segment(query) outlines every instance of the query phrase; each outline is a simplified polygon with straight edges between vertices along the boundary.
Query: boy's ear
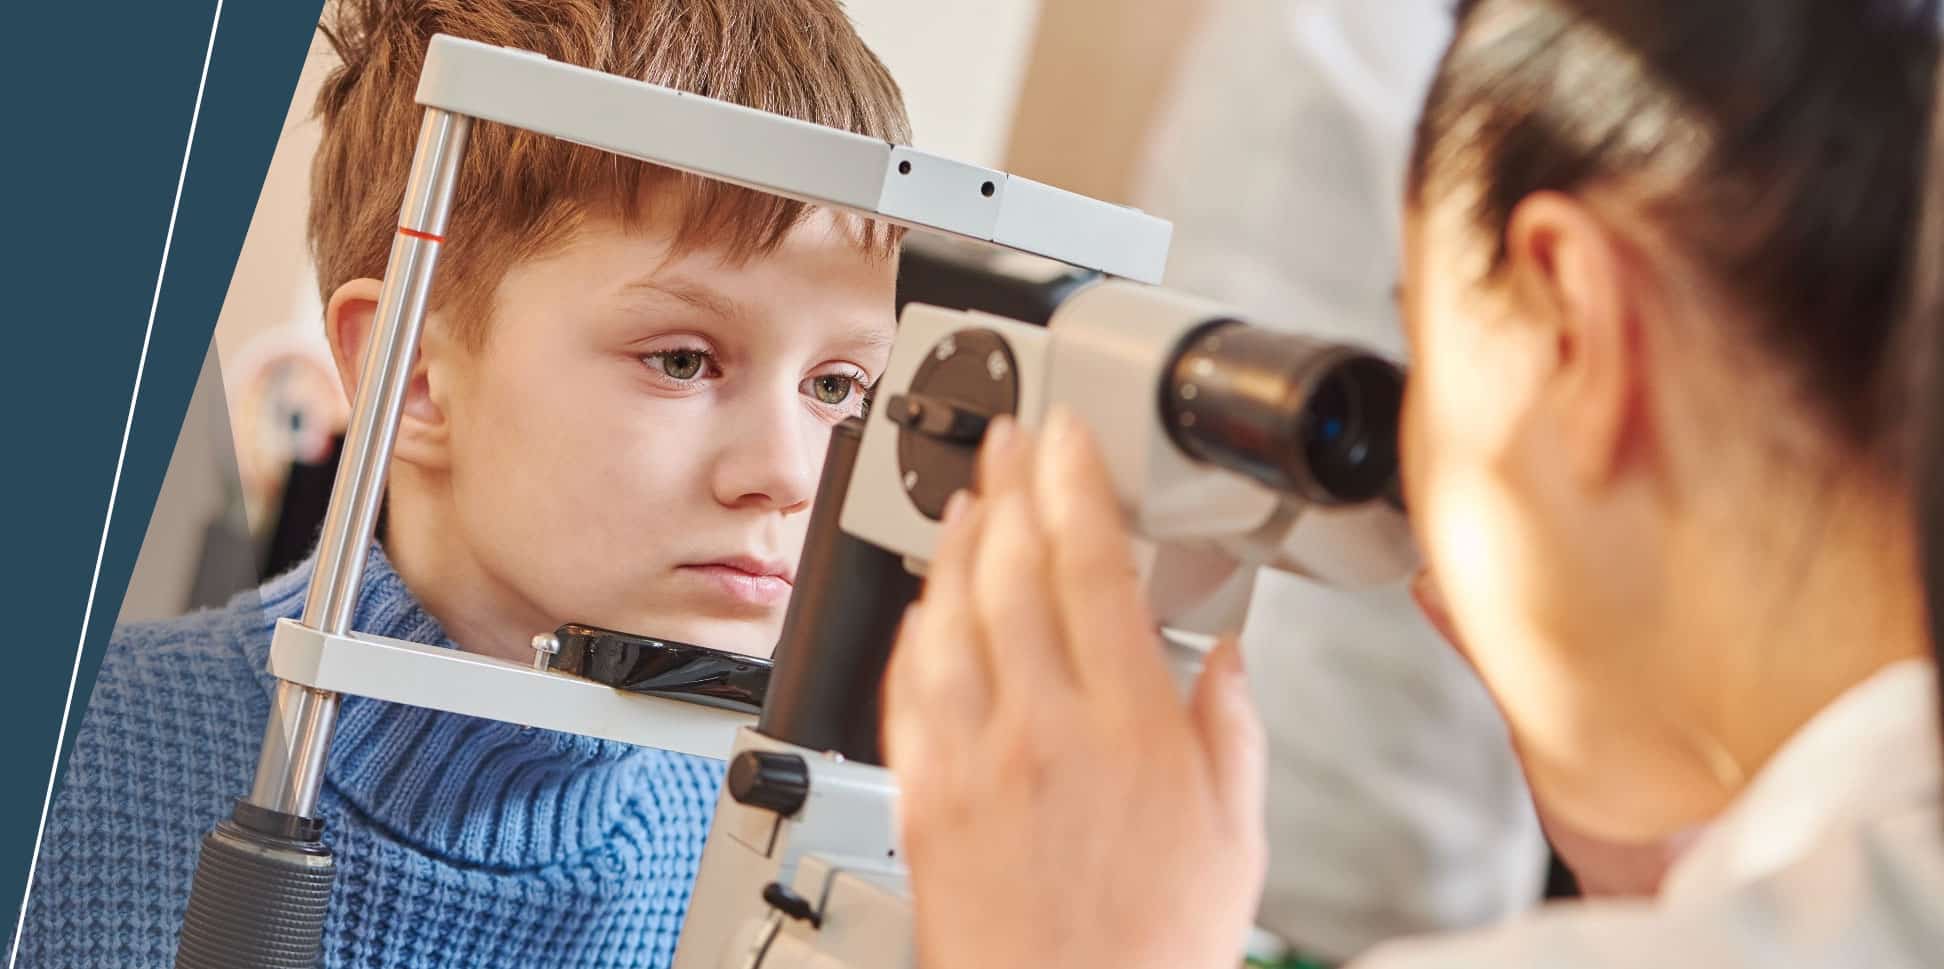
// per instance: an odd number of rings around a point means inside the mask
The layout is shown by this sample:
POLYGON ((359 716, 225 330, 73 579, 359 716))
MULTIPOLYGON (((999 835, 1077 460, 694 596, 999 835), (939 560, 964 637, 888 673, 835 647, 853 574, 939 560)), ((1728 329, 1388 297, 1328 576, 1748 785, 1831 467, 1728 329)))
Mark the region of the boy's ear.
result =
POLYGON ((1641 350, 1638 307, 1630 296, 1620 242, 1609 226, 1576 198, 1547 191, 1523 199, 1514 210, 1506 231, 1506 267, 1517 293, 1540 323, 1553 329, 1551 372, 1547 398, 1559 406, 1564 439, 1558 442, 1582 486, 1600 488, 1620 472, 1630 436, 1646 429, 1634 425, 1641 419, 1646 360, 1641 350))
MULTIPOLYGON (((445 411, 434 388, 434 374, 443 369, 444 341, 433 338, 437 330, 428 318, 414 362, 394 449, 394 457, 431 469, 442 469, 447 465, 448 426, 445 411)), ((331 295, 325 314, 327 340, 347 399, 355 401, 375 317, 381 282, 368 277, 345 282, 331 295)))

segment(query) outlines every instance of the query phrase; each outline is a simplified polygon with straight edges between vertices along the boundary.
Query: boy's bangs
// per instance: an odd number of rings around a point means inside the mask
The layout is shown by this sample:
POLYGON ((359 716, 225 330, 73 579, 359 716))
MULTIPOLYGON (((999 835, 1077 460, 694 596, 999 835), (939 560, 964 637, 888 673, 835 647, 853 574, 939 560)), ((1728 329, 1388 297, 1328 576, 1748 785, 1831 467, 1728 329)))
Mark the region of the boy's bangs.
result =
MULTIPOLYGON (((813 206, 796 200, 695 175, 659 170, 642 178, 640 188, 628 195, 622 211, 625 221, 632 226, 646 216, 645 206, 658 196, 681 205, 682 213, 673 248, 678 253, 711 247, 723 248, 731 260, 743 260, 770 253, 813 212, 813 206), (656 182, 673 181, 672 191, 656 191, 656 182)), ((904 228, 878 220, 847 214, 839 218, 839 225, 848 231, 853 243, 870 258, 880 261, 894 256, 904 228)))

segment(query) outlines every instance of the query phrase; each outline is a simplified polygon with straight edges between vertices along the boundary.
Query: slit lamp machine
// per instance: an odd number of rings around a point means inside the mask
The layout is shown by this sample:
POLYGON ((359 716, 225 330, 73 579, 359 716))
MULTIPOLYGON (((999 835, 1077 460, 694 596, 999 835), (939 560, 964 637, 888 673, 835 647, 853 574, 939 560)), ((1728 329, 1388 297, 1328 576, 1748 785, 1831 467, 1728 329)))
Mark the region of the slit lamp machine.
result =
POLYGON ((1148 603, 1187 666, 1200 636, 1239 626, 1252 576, 1266 566, 1337 584, 1401 578, 1414 560, 1397 489, 1395 438, 1403 375, 1395 365, 1360 349, 1253 324, 1219 305, 1159 287, 1172 227, 1144 213, 884 141, 552 61, 540 55, 440 36, 431 42, 417 94, 423 120, 302 617, 276 627, 268 670, 279 680, 252 787, 204 841, 178 949, 180 969, 308 969, 317 965, 335 865, 316 806, 341 695, 349 694, 728 760, 729 766, 675 956, 676 969, 900 969, 916 965, 893 817, 897 794, 878 747, 878 687, 904 607, 917 596, 947 496, 970 484, 976 448, 989 421, 1006 414, 1031 427, 1056 403, 1069 407, 1094 430, 1139 549, 1148 603), (1100 275, 1062 298, 1045 321, 908 303, 872 411, 833 430, 783 632, 772 663, 575 625, 538 637, 532 666, 362 634, 349 628, 468 134, 474 124, 507 124, 651 163, 994 248, 1028 253, 1100 275))

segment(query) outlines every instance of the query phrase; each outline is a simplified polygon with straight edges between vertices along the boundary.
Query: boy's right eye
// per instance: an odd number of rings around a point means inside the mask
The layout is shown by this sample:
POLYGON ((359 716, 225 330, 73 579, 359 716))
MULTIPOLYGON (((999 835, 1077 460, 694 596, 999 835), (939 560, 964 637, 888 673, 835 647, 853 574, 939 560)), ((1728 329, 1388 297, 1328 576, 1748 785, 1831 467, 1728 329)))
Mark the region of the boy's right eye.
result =
POLYGON ((641 360, 665 376, 678 381, 690 381, 710 375, 712 354, 705 350, 694 348, 685 348, 645 354, 641 360))

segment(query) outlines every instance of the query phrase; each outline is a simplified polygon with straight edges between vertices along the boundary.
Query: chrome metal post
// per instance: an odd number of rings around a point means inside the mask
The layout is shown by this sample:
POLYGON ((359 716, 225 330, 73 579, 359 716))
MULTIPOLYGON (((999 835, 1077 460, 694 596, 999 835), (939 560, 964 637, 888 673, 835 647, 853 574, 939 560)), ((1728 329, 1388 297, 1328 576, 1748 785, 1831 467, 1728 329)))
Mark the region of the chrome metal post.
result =
MULTIPOLYGON (((363 360, 349 424, 302 617, 303 625, 335 636, 348 632, 357 602, 368 548, 382 503, 389 463, 418 345, 435 268, 472 119, 437 109, 426 109, 395 238, 363 360)), ((311 816, 316 803, 339 702, 337 694, 279 682, 249 801, 258 807, 290 815, 311 816)))

